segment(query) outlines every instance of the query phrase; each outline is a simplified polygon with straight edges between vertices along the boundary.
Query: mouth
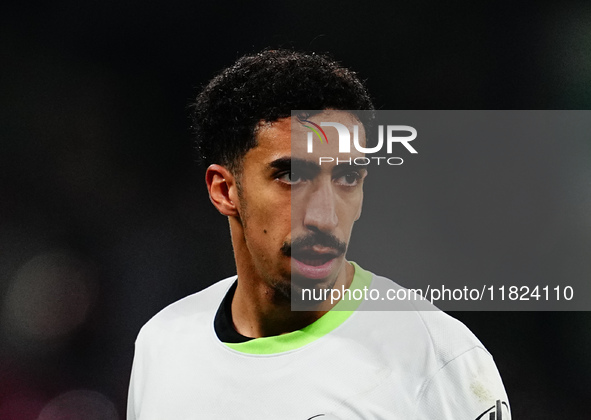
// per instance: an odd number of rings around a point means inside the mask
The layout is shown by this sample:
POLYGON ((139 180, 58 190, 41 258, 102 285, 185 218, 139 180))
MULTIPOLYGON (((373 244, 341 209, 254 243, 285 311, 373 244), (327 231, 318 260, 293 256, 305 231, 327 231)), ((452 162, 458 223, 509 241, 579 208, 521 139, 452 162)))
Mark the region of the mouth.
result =
POLYGON ((301 275, 307 278, 314 279, 320 279, 328 277, 333 270, 334 267, 340 254, 335 250, 328 248, 313 247, 301 250, 292 254, 292 267, 301 275))

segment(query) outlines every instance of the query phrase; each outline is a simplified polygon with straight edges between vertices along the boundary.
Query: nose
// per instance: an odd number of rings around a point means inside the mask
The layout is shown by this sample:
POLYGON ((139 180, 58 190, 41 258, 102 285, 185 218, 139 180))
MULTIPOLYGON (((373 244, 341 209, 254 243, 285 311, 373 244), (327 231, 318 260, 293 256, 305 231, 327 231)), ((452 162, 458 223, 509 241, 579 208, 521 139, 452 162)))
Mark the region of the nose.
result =
POLYGON ((325 232, 330 232, 335 229, 338 224, 338 217, 336 211, 336 198, 331 181, 319 182, 311 192, 305 204, 305 209, 304 224, 306 228, 313 230, 317 230, 325 232))

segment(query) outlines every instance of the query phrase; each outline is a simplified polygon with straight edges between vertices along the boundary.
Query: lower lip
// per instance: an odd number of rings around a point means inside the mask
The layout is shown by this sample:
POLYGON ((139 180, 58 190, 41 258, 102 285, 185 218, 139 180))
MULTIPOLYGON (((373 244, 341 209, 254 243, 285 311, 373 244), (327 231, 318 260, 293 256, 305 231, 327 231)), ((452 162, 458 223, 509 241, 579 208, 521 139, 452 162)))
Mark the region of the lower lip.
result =
POLYGON ((298 272, 300 274, 307 278, 312 279, 321 279, 325 278, 329 276, 333 269, 337 259, 334 258, 319 266, 314 266, 308 265, 292 257, 292 265, 298 272))

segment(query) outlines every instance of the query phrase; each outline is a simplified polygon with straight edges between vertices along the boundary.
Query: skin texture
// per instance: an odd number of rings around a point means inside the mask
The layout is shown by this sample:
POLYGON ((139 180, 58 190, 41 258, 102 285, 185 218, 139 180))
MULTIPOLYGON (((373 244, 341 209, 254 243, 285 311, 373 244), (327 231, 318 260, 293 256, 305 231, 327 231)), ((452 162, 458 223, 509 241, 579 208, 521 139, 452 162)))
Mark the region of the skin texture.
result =
MULTIPOLYGON (((313 154, 307 153, 307 134, 310 130, 302 125, 297 119, 284 118, 270 123, 260 123, 256 133, 257 145, 245 154, 239 181, 226 167, 211 164, 206 173, 206 180, 211 201, 218 210, 229 219, 238 275, 238 285, 232 304, 233 323, 238 332, 249 337, 261 337, 281 334, 303 328, 321 317, 331 306, 325 302, 307 311, 291 311, 290 291, 298 292, 302 287, 311 288, 350 287, 354 272, 352 266, 344 260, 353 225, 360 215, 363 198, 363 180, 366 174, 362 167, 331 163, 318 164, 320 156, 333 156, 342 159, 364 156, 355 150, 348 154, 338 154, 338 135, 336 129, 327 126, 328 144, 315 141, 313 154), (327 259, 320 276, 311 276, 310 272, 327 259)), ((343 111, 329 110, 308 119, 313 122, 328 121, 339 122, 348 126, 352 132, 352 124, 359 124, 355 117, 343 111)), ((359 136, 365 137, 362 128, 359 136)))

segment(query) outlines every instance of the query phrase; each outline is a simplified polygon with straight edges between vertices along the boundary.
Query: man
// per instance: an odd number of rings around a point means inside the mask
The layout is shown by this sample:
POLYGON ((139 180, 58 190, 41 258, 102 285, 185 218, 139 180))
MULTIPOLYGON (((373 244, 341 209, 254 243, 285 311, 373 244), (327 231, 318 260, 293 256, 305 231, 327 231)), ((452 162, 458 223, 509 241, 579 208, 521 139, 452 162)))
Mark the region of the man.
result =
MULTIPOLYGON (((211 202, 229 220, 237 274, 167 307, 146 324, 138 336, 128 402, 128 419, 385 419, 510 419, 507 397, 492 358, 477 339, 462 324, 442 312, 430 310, 364 311, 360 302, 344 311, 330 299, 308 303, 305 311, 292 310, 290 298, 303 296, 303 289, 325 290, 399 287, 344 259, 354 222, 360 217, 366 171, 350 165, 318 164, 318 155, 304 153, 306 128, 328 120, 352 128, 363 123, 355 110, 373 109, 367 91, 354 73, 325 57, 280 50, 243 57, 212 80, 197 98, 194 109, 198 148, 207 167, 206 180, 211 202), (291 118, 291 110, 316 110, 291 118)), ((326 143, 332 153, 338 154, 336 130, 326 130, 326 143)), ((347 157, 363 156, 355 150, 347 157)))

